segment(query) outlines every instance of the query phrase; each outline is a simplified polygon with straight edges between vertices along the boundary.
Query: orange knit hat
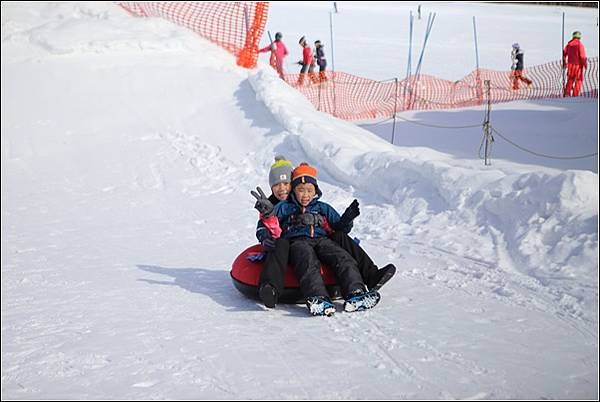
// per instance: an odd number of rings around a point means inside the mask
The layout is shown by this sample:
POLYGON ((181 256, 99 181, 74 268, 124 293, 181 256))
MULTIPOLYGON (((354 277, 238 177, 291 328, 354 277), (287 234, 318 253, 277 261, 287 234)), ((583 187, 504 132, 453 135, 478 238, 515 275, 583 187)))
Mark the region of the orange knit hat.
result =
POLYGON ((317 174, 317 169, 311 166, 307 162, 303 162, 292 171, 292 188, 296 187, 298 184, 305 183, 310 183, 317 187, 317 182, 316 178, 317 174))

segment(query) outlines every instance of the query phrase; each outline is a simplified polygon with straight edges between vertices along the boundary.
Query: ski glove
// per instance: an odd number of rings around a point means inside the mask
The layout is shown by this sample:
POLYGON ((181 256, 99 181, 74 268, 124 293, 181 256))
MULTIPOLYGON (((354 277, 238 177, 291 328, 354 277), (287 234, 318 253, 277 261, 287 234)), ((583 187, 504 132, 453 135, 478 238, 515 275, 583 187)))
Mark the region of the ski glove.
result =
POLYGON ((355 198, 351 204, 350 204, 342 215, 336 227, 337 230, 342 230, 346 231, 346 229, 350 228, 353 220, 360 214, 359 205, 358 201, 355 198))
POLYGON ((272 216, 274 210, 274 206, 268 199, 268 198, 260 187, 256 187, 258 194, 252 190, 250 191, 252 196, 254 196, 257 200, 254 206, 255 210, 256 209, 261 213, 263 217, 267 218, 272 216))
POLYGON ((325 218, 321 215, 314 213, 307 212, 299 215, 295 217, 294 222, 299 225, 306 226, 312 225, 315 226, 323 226, 324 224, 325 218))
POLYGON ((272 251, 275 249, 275 240, 270 236, 272 235, 268 235, 262 242, 263 249, 267 252, 272 251))

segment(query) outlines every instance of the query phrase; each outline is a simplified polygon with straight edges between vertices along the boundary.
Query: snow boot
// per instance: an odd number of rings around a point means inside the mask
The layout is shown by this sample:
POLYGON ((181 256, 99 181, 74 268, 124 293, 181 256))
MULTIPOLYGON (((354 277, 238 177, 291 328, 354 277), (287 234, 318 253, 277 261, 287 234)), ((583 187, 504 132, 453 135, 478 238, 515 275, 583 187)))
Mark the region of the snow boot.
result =
POLYGON ((259 297, 266 307, 270 308, 274 308, 278 301, 277 290, 269 283, 264 283, 259 290, 259 297))
POLYGON ((368 283, 368 289, 372 291, 377 291, 386 283, 393 277, 396 271, 396 267, 392 264, 389 264, 384 267, 380 269, 376 272, 368 283))
POLYGON ((377 305, 381 298, 380 294, 375 290, 370 291, 366 292, 362 290, 358 290, 351 293, 346 299, 344 305, 344 311, 349 312, 364 310, 373 308, 376 304, 377 305))
POLYGON ((328 297, 322 296, 315 296, 307 298, 306 304, 311 314, 315 316, 332 316, 336 310, 334 305, 328 297))

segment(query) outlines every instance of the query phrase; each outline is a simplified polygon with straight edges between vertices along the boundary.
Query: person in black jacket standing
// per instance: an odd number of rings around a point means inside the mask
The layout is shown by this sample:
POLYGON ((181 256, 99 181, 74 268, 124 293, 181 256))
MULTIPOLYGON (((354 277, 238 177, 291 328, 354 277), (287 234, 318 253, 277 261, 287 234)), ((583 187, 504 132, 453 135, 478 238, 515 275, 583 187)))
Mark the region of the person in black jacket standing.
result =
POLYGON ((323 47, 320 40, 314 41, 316 51, 315 56, 317 65, 319 66, 319 78, 321 82, 326 81, 327 77, 325 72, 327 64, 323 47))
POLYGON ((528 87, 532 87, 532 81, 529 79, 523 76, 524 62, 524 53, 517 42, 512 45, 512 50, 511 55, 512 63, 511 67, 512 73, 512 90, 519 90, 519 81, 523 81, 528 87))

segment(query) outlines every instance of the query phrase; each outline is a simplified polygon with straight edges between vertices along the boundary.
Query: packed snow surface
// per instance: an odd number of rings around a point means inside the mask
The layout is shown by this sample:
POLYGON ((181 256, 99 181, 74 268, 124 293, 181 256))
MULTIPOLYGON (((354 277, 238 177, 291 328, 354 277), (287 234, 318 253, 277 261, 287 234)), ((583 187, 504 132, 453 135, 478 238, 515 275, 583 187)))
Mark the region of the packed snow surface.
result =
MULTIPOLYGON (((390 144, 391 122, 366 122, 361 126, 318 112, 302 95, 279 79, 262 54, 258 69, 238 69, 232 56, 187 30, 160 19, 133 18, 113 3, 2 3, 2 399, 598 399, 598 159, 553 160, 522 152, 499 138, 494 145, 491 166, 478 157, 482 130, 442 130, 415 124, 466 125, 483 121, 483 108, 403 113, 397 122, 394 144, 390 144), (268 171, 276 154, 317 166, 323 199, 341 212, 356 197, 362 209, 351 233, 379 266, 394 262, 399 272, 381 291, 382 301, 372 310, 345 314, 340 306, 334 317, 311 317, 304 305, 280 305, 271 310, 237 292, 230 279, 231 264, 241 251, 255 243, 256 212, 249 191, 259 185, 266 191, 268 171)), ((437 12, 422 72, 456 80, 474 70, 471 17, 479 23, 482 68, 508 69, 511 43, 517 41, 527 50, 527 64, 540 64, 560 57, 560 16, 566 11, 567 31, 582 30, 589 56, 598 56, 597 10, 500 4, 423 4, 421 31, 428 12, 437 12)), ((418 3, 339 3, 335 23, 336 69, 379 80, 406 72, 407 17, 418 3)), ((598 152, 597 99, 519 101, 495 106, 491 117, 498 130, 526 148, 550 155, 572 156, 598 152)), ((328 43, 330 3, 304 4, 271 3, 268 30, 283 32, 290 50, 287 69, 300 54, 296 37, 305 34, 328 43)))

